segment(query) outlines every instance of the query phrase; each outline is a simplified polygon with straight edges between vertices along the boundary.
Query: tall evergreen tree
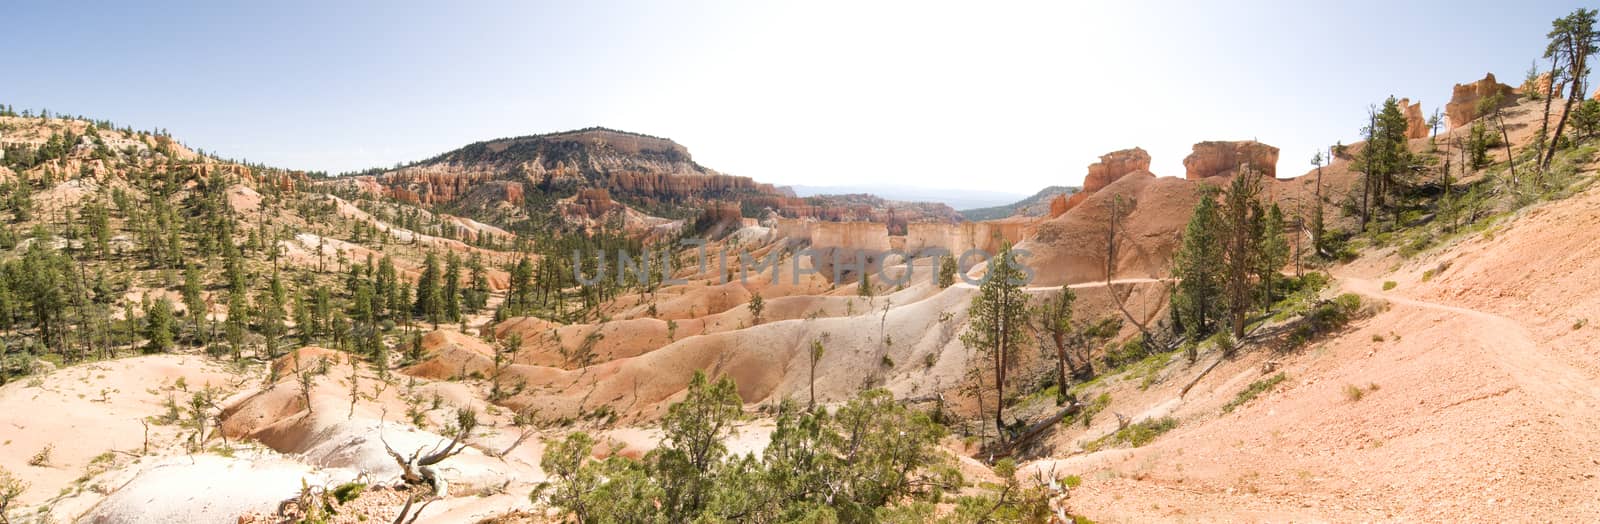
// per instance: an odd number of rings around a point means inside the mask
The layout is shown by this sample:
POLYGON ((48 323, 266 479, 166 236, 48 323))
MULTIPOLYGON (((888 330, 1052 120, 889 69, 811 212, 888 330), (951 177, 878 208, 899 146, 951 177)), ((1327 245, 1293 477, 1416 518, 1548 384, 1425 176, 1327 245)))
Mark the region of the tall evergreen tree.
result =
POLYGON ((160 297, 152 302, 146 311, 145 336, 148 341, 144 352, 151 353, 163 353, 170 352, 174 345, 174 330, 175 322, 172 305, 167 297, 160 297))
POLYGON ((437 258, 431 251, 425 259, 424 268, 417 282, 415 296, 414 313, 421 316, 434 325, 435 329, 440 322, 443 311, 443 299, 440 284, 440 270, 437 258))
POLYGON ((469 285, 463 298, 464 309, 469 313, 475 314, 485 307, 490 292, 488 280, 483 263, 479 254, 475 252, 467 263, 469 274, 469 285))
POLYGON ((461 304, 461 263, 454 252, 450 252, 447 256, 444 276, 442 286, 443 316, 445 320, 452 322, 458 322, 462 319, 461 304))
POLYGON ((1202 185, 1201 195, 1184 230, 1180 246, 1174 256, 1173 276, 1178 279, 1176 301, 1173 306, 1191 340, 1202 338, 1213 332, 1212 321, 1220 317, 1223 281, 1223 251, 1219 236, 1223 231, 1216 200, 1216 190, 1213 186, 1202 185))
POLYGON ((1234 177, 1224 195, 1220 211, 1222 240, 1222 278, 1225 303, 1231 322, 1230 330, 1234 340, 1243 339, 1246 317, 1253 305, 1254 291, 1252 277, 1258 268, 1261 209, 1258 198, 1261 190, 1260 175, 1247 167, 1234 177))
POLYGON ((194 339, 203 345, 209 342, 208 335, 205 324, 206 318, 206 305, 203 300, 200 271, 195 264, 190 263, 185 266, 182 293, 182 298, 191 321, 192 334, 194 339))
POLYGON ((1593 9, 1578 8, 1567 16, 1552 22, 1552 30, 1546 35, 1550 39, 1545 56, 1554 59, 1565 59, 1565 66, 1570 87, 1549 146, 1540 162, 1540 172, 1548 168, 1557 148, 1557 144, 1572 110, 1584 95, 1584 81, 1589 75, 1588 59, 1600 48, 1600 32, 1596 32, 1597 11, 1593 9))
POLYGON ((1005 245, 997 256, 989 261, 987 273, 969 308, 969 326, 960 338, 964 345, 978 352, 992 367, 996 397, 995 424, 998 436, 1006 434, 1003 413, 1005 402, 1005 387, 1010 369, 1025 343, 1023 332, 1027 322, 1027 295, 1022 289, 1024 274, 1009 244, 1005 245))
POLYGON ((229 345, 230 352, 235 360, 241 358, 248 331, 248 320, 250 313, 244 292, 229 293, 228 313, 224 325, 224 336, 229 345))
POLYGON ((1281 269, 1288 263, 1291 252, 1285 237, 1285 223, 1283 214, 1277 203, 1272 203, 1267 211, 1261 229, 1261 237, 1258 241, 1260 266, 1258 270, 1259 278, 1263 288, 1263 297, 1264 305, 1269 306, 1275 301, 1273 284, 1281 269))

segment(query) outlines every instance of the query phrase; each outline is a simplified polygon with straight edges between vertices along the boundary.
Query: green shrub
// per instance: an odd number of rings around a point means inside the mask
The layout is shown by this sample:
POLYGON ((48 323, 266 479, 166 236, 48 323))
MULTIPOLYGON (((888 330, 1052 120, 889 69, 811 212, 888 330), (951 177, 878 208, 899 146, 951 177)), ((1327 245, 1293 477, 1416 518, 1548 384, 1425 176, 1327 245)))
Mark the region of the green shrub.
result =
POLYGON ((1157 419, 1150 419, 1131 424, 1113 433, 1086 443, 1084 448, 1089 451, 1096 451, 1115 445, 1123 444, 1133 447, 1140 447, 1147 444, 1178 425, 1178 421, 1172 417, 1164 417, 1157 419))
POLYGON ((1319 303, 1303 316, 1289 336, 1289 348, 1298 347, 1316 337, 1340 328, 1347 324, 1361 307, 1362 301, 1360 296, 1352 293, 1344 293, 1332 300, 1319 303))
POLYGON ((332 494, 337 501, 341 504, 346 504, 360 496, 364 491, 367 486, 365 483, 355 482, 350 482, 335 487, 332 494))
POLYGON ((1421 235, 1402 246, 1399 251, 1400 255, 1405 258, 1411 258, 1431 247, 1433 242, 1433 237, 1430 235, 1421 235))
POLYGON ((1063 418, 1062 423, 1065 426, 1070 426, 1080 420, 1086 429, 1092 422, 1093 417, 1108 407, 1111 401, 1111 396, 1107 393, 1102 393, 1086 404, 1078 413, 1063 418))
POLYGON ((1384 281, 1382 288, 1384 291, 1388 291, 1394 289, 1398 284, 1394 281, 1384 281))
POLYGON ((1287 378, 1285 373, 1280 372, 1270 377, 1255 381, 1237 394, 1236 397, 1224 405, 1221 410, 1225 413, 1229 413, 1236 408, 1250 401, 1283 381, 1287 378))

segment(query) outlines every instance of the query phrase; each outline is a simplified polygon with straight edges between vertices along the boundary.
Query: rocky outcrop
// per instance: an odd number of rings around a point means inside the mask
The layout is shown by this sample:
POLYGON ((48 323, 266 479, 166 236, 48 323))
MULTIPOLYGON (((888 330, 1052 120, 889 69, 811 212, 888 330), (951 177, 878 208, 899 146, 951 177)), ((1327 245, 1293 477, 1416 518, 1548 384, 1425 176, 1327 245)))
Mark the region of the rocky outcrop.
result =
POLYGON ((1413 103, 1408 99, 1400 99, 1399 104, 1405 116, 1407 122, 1406 135, 1407 139, 1415 139, 1426 138, 1429 134, 1430 129, 1422 112, 1420 102, 1413 103))
POLYGON ((1148 153, 1142 149, 1138 147, 1112 152, 1101 156, 1099 162, 1089 165, 1083 188, 1083 192, 1094 192, 1105 187, 1116 180, 1129 173, 1140 171, 1148 171, 1151 159, 1148 153))
POLYGON ((1545 72, 1538 75, 1537 78, 1531 81, 1525 81, 1523 85, 1516 88, 1514 91, 1519 94, 1525 94, 1531 91, 1536 93, 1540 97, 1546 97, 1550 95, 1552 87, 1552 78, 1550 72, 1545 72))
POLYGON ((1453 88, 1452 97, 1445 107, 1445 112, 1451 129, 1459 128, 1469 123, 1479 116, 1479 105, 1482 100, 1499 95, 1504 103, 1514 103, 1514 90, 1509 86, 1498 82, 1492 73, 1488 73, 1483 79, 1467 84, 1456 84, 1453 88))
POLYGON ((696 164, 685 147, 667 139, 606 129, 596 128, 570 132, 483 141, 401 168, 329 183, 368 193, 375 192, 405 202, 422 205, 452 204, 453 209, 486 220, 503 218, 505 205, 520 206, 528 193, 566 196, 561 212, 571 222, 584 224, 614 212, 618 206, 634 209, 676 209, 693 213, 714 202, 735 202, 747 208, 775 210, 780 216, 814 218, 830 221, 869 221, 886 223, 902 232, 906 223, 925 221, 959 222, 961 215, 944 204, 895 202, 868 195, 845 195, 797 198, 790 188, 778 188, 746 177, 723 174, 696 164))
POLYGON ((1186 169, 1186 179, 1195 180, 1220 176, 1228 176, 1237 172, 1243 167, 1248 166, 1256 172, 1268 177, 1275 177, 1279 149, 1256 141, 1209 141, 1197 143, 1193 146, 1191 154, 1184 159, 1183 163, 1186 169))
POLYGON ((1054 218, 1063 214, 1070 209, 1068 195, 1064 194, 1054 196, 1050 202, 1049 211, 1047 215, 1048 218, 1054 218))
POLYGON ((1116 151, 1101 156, 1100 161, 1089 165, 1087 174, 1081 191, 1063 199, 1060 204, 1052 202, 1050 217, 1059 216, 1084 201, 1092 194, 1130 173, 1149 171, 1150 157, 1142 148, 1134 148, 1116 151))

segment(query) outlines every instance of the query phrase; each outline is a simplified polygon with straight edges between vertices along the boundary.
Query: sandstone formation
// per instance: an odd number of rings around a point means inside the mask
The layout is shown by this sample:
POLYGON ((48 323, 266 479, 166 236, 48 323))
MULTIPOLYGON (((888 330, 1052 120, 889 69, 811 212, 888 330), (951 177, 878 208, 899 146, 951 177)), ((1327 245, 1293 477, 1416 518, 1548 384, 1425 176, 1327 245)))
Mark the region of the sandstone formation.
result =
POLYGON ((1456 84, 1453 88, 1452 99, 1446 104, 1445 111, 1451 129, 1459 128, 1469 123, 1478 116, 1478 106, 1481 100, 1500 95, 1504 103, 1515 103, 1514 90, 1510 86, 1499 83, 1491 72, 1482 79, 1468 84, 1456 84))
POLYGON ((1420 102, 1413 103, 1408 99, 1404 98, 1399 101, 1400 106, 1403 111, 1407 121, 1406 136, 1409 139, 1416 139, 1425 138, 1429 135, 1430 129, 1422 112, 1420 102))
POLYGON ((740 202, 747 209, 772 209, 781 216, 814 218, 832 221, 870 221, 887 223, 903 233, 904 224, 923 221, 959 222, 960 214, 943 204, 888 201, 871 195, 834 195, 797 198, 791 189, 756 182, 752 178, 719 173, 695 163, 686 148, 668 139, 598 128, 480 142, 411 165, 373 175, 344 178, 331 183, 356 191, 381 194, 406 203, 428 205, 449 203, 464 213, 481 212, 485 221, 497 215, 491 211, 506 205, 521 206, 528 191, 560 195, 581 194, 559 211, 573 223, 590 223, 619 206, 642 209, 701 207, 716 201, 740 202))
POLYGON ((1054 218, 1063 214, 1070 208, 1068 195, 1063 194, 1055 196, 1051 201, 1047 218, 1054 218))
POLYGON ((1545 97, 1550 95, 1552 87, 1552 81, 1550 72, 1545 72, 1538 75, 1536 79, 1530 82, 1525 81, 1523 85, 1515 89, 1518 94, 1524 94, 1530 91, 1536 92, 1541 97, 1545 97))
POLYGON ((1092 194, 1130 173, 1149 171, 1150 159, 1148 153, 1141 148, 1134 148, 1116 151, 1101 156, 1099 162, 1089 165, 1082 190, 1065 199, 1058 205, 1053 202, 1050 216, 1053 218, 1058 216, 1083 202, 1092 194))
POLYGON ((1237 172, 1241 167, 1248 166, 1256 172, 1268 177, 1275 177, 1279 152, 1278 148, 1255 141, 1209 141, 1197 143, 1193 146, 1192 153, 1184 159, 1183 163, 1186 169, 1186 179, 1195 180, 1219 176, 1228 176, 1237 172))

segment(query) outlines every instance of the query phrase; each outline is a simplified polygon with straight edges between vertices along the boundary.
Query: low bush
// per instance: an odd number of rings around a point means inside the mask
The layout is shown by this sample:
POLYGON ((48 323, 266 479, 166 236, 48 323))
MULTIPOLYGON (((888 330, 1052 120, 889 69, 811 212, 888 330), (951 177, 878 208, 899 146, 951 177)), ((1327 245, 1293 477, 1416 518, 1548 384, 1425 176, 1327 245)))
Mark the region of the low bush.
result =
POLYGON ((1087 451, 1096 451, 1117 445, 1126 445, 1130 447, 1140 447, 1151 442, 1156 438, 1174 428, 1178 425, 1178 421, 1172 417, 1164 417, 1156 419, 1149 419, 1131 424, 1113 433, 1089 442, 1084 446, 1087 451))
POLYGON ((1222 407, 1223 413, 1228 413, 1240 406, 1249 402, 1261 394, 1271 389, 1271 388, 1284 381, 1287 377, 1285 373, 1280 372, 1270 377, 1256 381, 1252 383, 1238 393, 1235 398, 1231 400, 1222 407))

